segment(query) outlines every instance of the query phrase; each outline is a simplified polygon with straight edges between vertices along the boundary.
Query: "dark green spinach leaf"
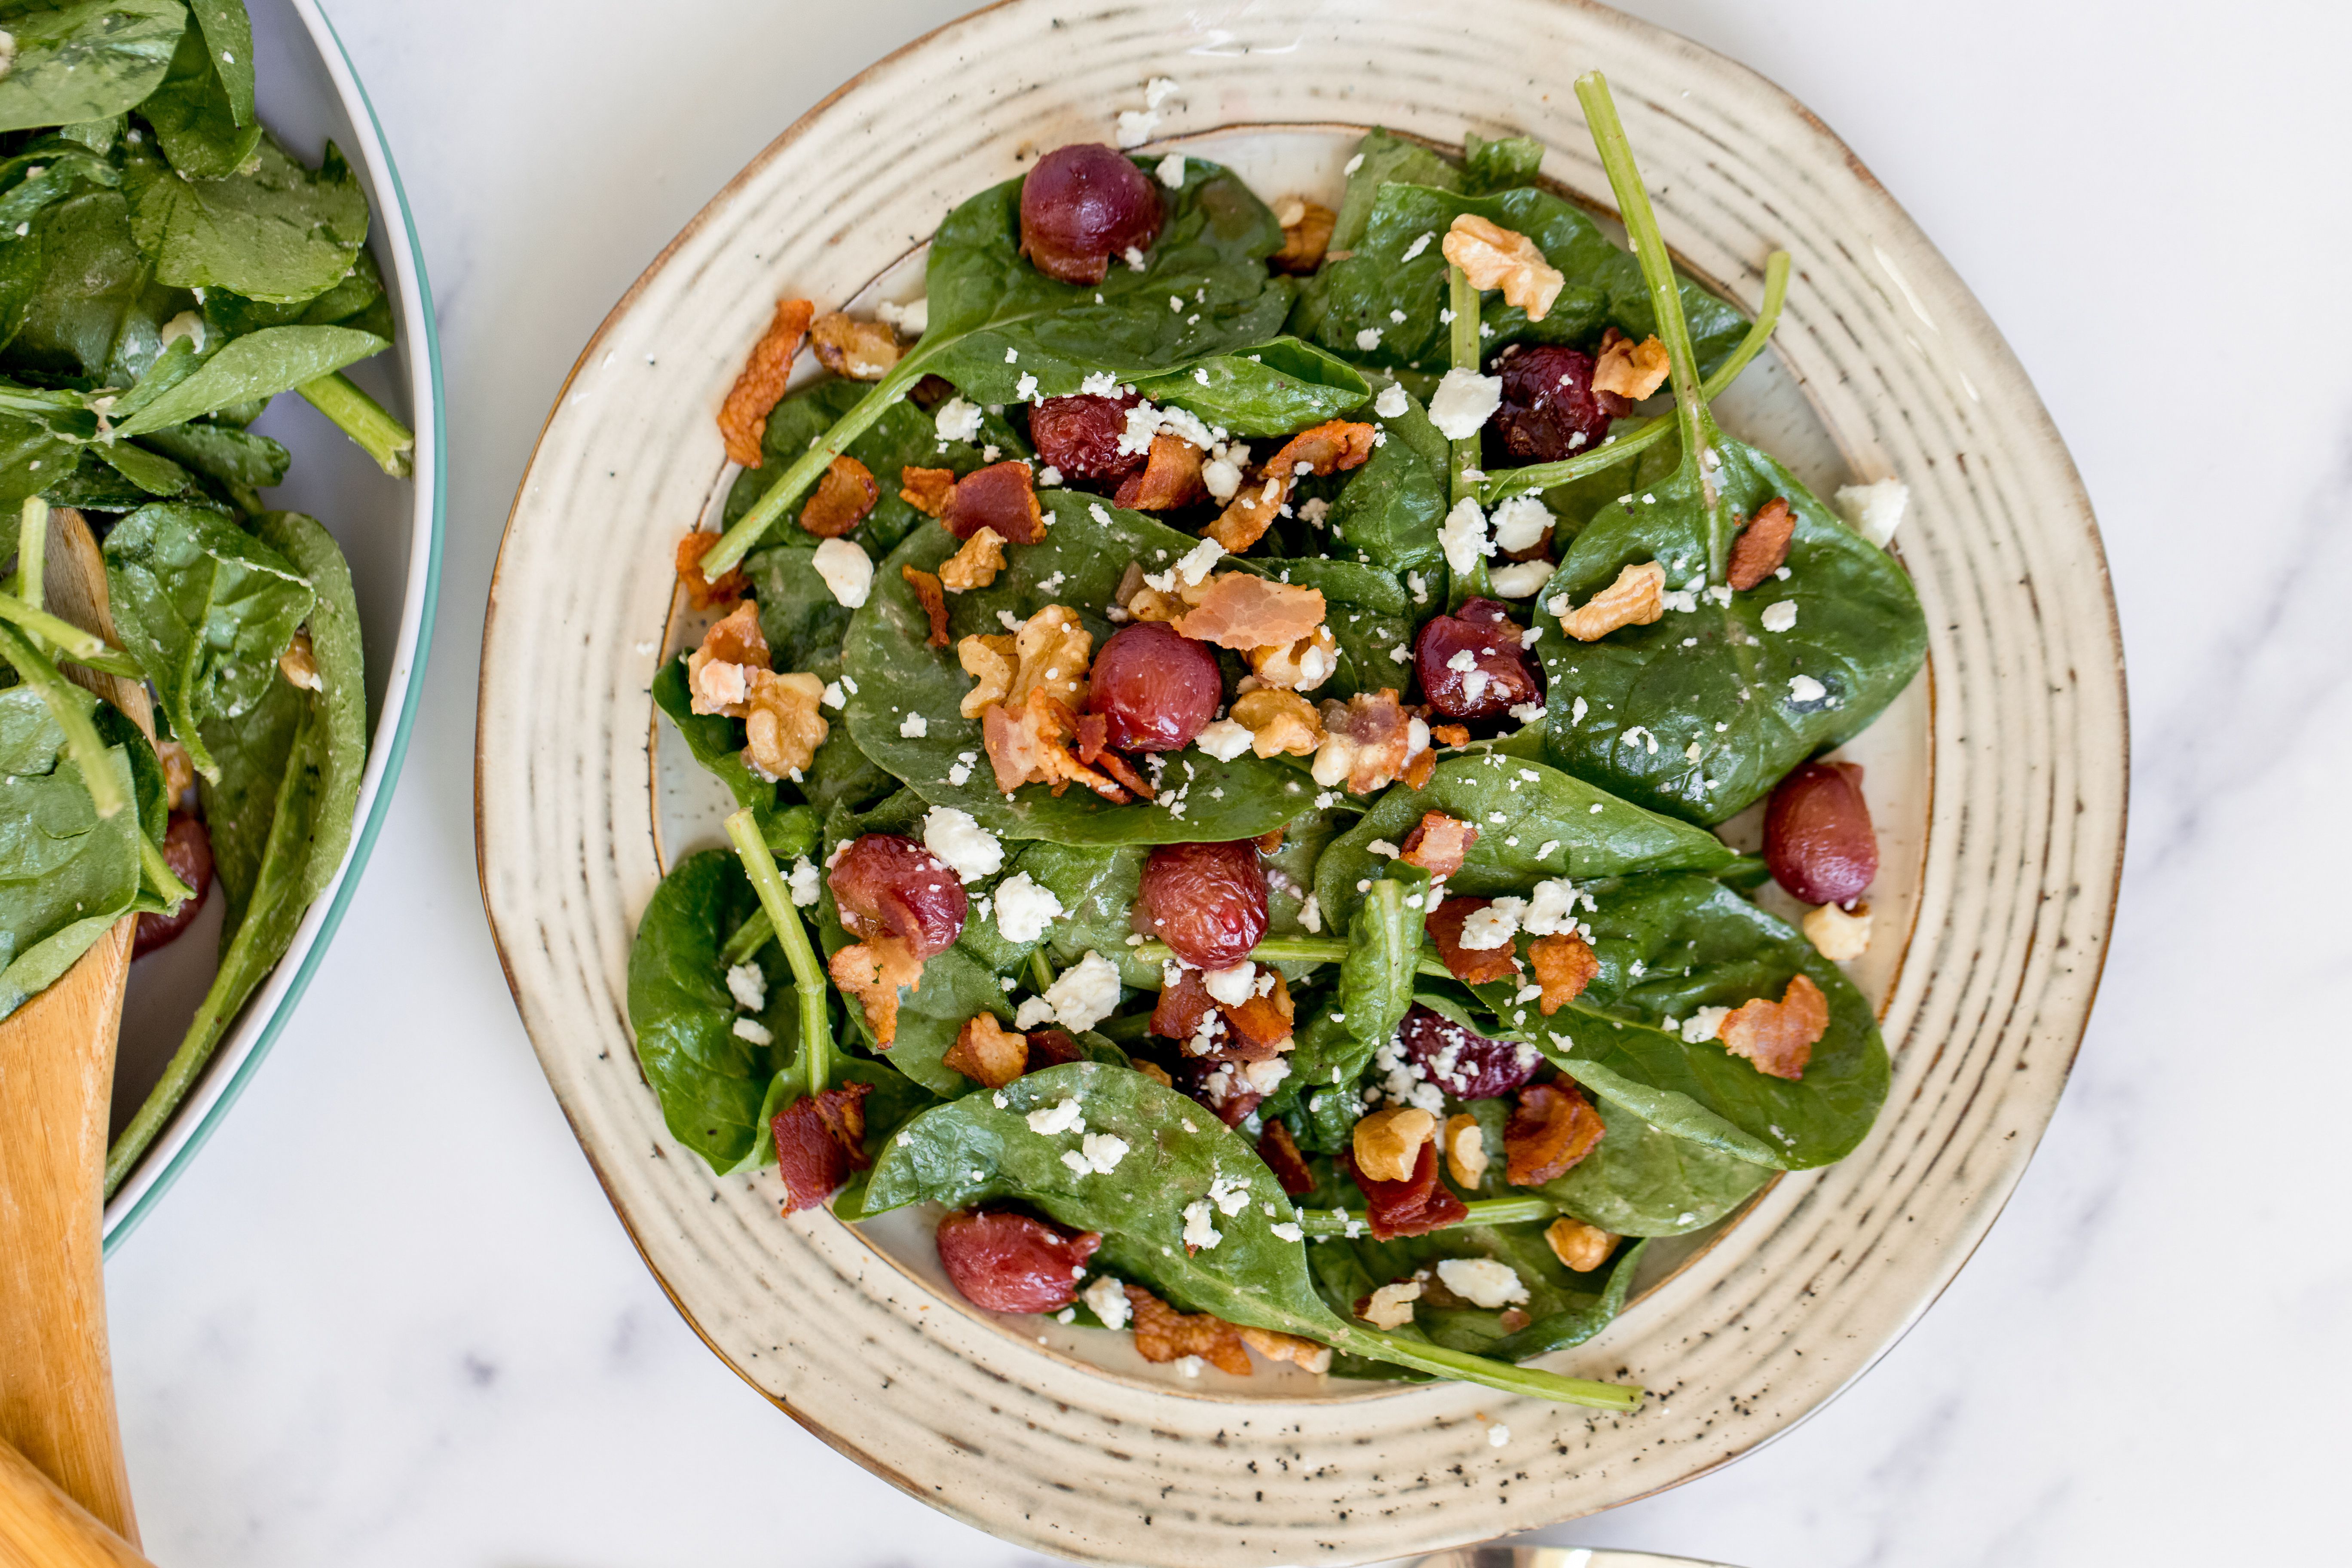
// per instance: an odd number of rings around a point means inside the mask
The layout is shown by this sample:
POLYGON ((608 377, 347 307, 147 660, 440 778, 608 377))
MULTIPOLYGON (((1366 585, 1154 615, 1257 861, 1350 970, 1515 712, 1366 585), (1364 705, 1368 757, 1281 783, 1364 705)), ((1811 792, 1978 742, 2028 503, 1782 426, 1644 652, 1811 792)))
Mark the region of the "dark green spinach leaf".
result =
MULTIPOLYGON (((28 684, 0 688, 0 1016, 5 1016, 58 977, 131 905, 140 889, 139 814, 129 810, 101 819, 76 764, 65 757, 65 736, 40 693, 28 684)), ((135 798, 133 775, 125 749, 116 743, 106 751, 105 765, 116 772, 124 798, 135 798)), ((68 689, 90 711, 101 706, 79 687, 68 689)))
POLYGON ((129 110, 152 92, 167 72, 187 14, 177 0, 85 0, 81 4, 10 6, 5 20, 15 46, 8 70, 0 79, 0 132, 102 120, 129 110))
POLYGON ((237 172, 221 179, 183 180, 160 159, 134 157, 125 168, 125 187, 133 204, 132 226, 142 251, 153 260, 158 279, 185 288, 224 288, 256 300, 295 303, 325 292, 350 272, 369 229, 370 211, 365 193, 333 143, 328 143, 320 170, 311 171, 265 134, 237 172))
POLYGON ((211 43, 210 31, 228 23, 231 10, 237 23, 245 22, 242 7, 231 0, 227 6, 213 5, 211 22, 191 14, 163 80, 140 107, 175 172, 193 179, 220 179, 235 174, 255 153, 263 132, 252 111, 249 34, 244 41, 245 90, 242 116, 225 74, 235 69, 236 62, 219 58, 226 51, 211 43))
POLYGON ((384 350, 389 342, 370 333, 336 326, 290 326, 261 330, 228 342, 151 400, 142 399, 115 428, 121 436, 142 435, 293 388, 384 350))
POLYGON ((1754 1194, 1773 1174, 1772 1169, 1653 1127, 1630 1110, 1598 1096, 1593 1101, 1608 1130, 1600 1143, 1565 1175, 1533 1189, 1575 1218, 1617 1235, 1660 1237, 1685 1234, 1715 1223, 1754 1194))

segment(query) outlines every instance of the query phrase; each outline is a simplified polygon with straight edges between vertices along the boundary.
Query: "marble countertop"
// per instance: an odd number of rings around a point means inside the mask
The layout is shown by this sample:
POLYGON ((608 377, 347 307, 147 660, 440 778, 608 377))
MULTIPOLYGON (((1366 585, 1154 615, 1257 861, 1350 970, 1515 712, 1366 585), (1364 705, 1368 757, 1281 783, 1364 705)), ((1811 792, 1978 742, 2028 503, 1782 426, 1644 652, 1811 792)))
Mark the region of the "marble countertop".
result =
MULTIPOLYGON (((2340 1163, 2321 1131, 2352 1090, 2334 985, 2352 981, 2352 921, 2325 913, 2295 825, 2327 820, 2352 763, 2352 649, 2338 596, 2352 584, 2352 296, 2333 283, 2352 244, 2340 165, 2352 121, 2336 64, 2352 51, 2352 11, 2280 0, 2157 11, 2119 0, 1885 5, 1871 0, 1633 0, 1626 7, 1754 66, 1820 112, 1919 219, 2007 332, 2069 441, 2103 520, 2129 656, 2137 766, 2126 890, 2099 1011, 2042 1152, 1981 1252, 1920 1325, 1851 1392, 1769 1448, 1704 1480, 1541 1537, 1786 1568, 2165 1561, 2193 1541, 2245 1563, 2318 1561, 2352 1373, 2338 1321, 2352 1270, 2340 1163)), ((737 1381, 677 1318, 614 1220, 541 1078, 489 946, 473 871, 472 748, 480 617, 503 517, 542 416, 574 353, 643 265, 751 154, 844 78, 965 7, 964 0, 869 0, 855 7, 725 0, 329 0, 404 170, 437 293, 453 416, 448 550, 426 704, 390 822, 342 931, 269 1064, 183 1180, 109 1268, 115 1361, 132 1479, 150 1553, 165 1564, 591 1568, 591 1564, 1034 1563, 926 1509, 822 1445, 737 1381)))

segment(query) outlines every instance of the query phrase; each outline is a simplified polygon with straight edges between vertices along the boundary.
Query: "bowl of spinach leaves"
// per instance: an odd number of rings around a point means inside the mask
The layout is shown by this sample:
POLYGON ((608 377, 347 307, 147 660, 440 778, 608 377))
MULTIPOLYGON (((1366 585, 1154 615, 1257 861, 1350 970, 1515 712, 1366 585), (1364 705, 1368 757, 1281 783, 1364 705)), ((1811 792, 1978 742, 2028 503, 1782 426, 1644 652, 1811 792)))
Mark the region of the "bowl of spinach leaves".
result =
POLYGON ((478 795, 486 904, 540 1058, 625 1225, 713 1349, 796 1417, 925 1500, 1028 1544, 1127 1562, 1372 1560, 1599 1509, 1740 1453, 1835 1394, 1934 1297, 1998 1208, 2060 1088, 2096 973, 2053 955, 2100 945, 2121 817, 2117 692, 2098 685, 2058 723, 2016 661, 2105 658, 2095 533, 2028 387, 1961 285, 1818 123, 1742 70, 1598 9, 1508 4, 1440 26, 1402 7, 1265 7, 1263 49, 1175 58, 1180 35, 1013 4, 983 13, 880 66, 769 151, 652 267, 581 358, 516 502, 486 642, 478 795), (892 103, 951 101, 974 71, 1024 86, 949 132, 893 129, 892 103), (1500 85, 1486 62, 1528 50, 1597 74, 1500 85), (1952 374, 1914 374, 1924 316, 1952 374), (1038 193, 1082 186, 1094 205, 1068 222, 1038 193), (1989 1014, 1995 973, 2032 1005, 1989 1014), (1349 83, 1345 123, 1315 84, 1349 83))
POLYGON ((328 22, 310 0, 92 0, 7 7, 0 24, 0 496, 13 559, 0 643, 14 713, 0 915, 6 944, 0 1008, 12 1011, 52 984, 117 920, 140 921, 119 1049, 105 1185, 110 1247, 149 1208, 259 1065, 338 921, 381 819, 411 721, 438 554, 437 368, 422 262, 381 133, 328 22), (56 617, 51 542, 97 542, 112 637, 89 637, 56 617), (153 701, 151 727, 60 677, 96 670, 140 682, 153 701))

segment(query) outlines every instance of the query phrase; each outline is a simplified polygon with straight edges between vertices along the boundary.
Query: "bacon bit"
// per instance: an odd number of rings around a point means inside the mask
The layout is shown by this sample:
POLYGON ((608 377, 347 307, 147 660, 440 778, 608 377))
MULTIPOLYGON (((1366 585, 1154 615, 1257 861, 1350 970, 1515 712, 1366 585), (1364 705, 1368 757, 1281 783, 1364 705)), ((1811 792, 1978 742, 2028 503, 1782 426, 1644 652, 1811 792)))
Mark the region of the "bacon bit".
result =
POLYGON ((745 719, 747 742, 740 756, 752 772, 768 780, 797 777, 813 763, 814 754, 829 734, 829 725, 820 709, 824 688, 814 675, 803 672, 780 675, 758 669, 750 671, 745 719))
POLYGON ((1638 344, 1612 326, 1604 333, 1590 383, 1592 392, 1615 394, 1635 403, 1651 395, 1669 378, 1671 362, 1667 349, 1654 333, 1638 344))
POLYGON ((940 1060, 944 1066, 991 1089, 1002 1088, 1027 1071, 1030 1043, 1025 1036, 1004 1028, 992 1014, 983 1012, 968 1020, 940 1060))
POLYGON ((1269 856, 1278 852, 1286 837, 1286 829, 1278 827, 1258 837, 1255 841, 1260 854, 1269 856))
POLYGON ((990 704, 982 714, 984 744, 1001 791, 1009 793, 1027 783, 1047 784, 1057 797, 1070 782, 1078 782, 1112 804, 1127 804, 1130 796, 1117 783, 1079 762, 1067 742, 1076 735, 1076 715, 1041 687, 1031 690, 1019 710, 1005 701, 990 704))
POLYGON ((771 653, 759 624, 756 605, 747 600, 709 628, 699 647, 688 657, 687 670, 691 712, 740 718, 748 711, 751 673, 769 668, 771 653))
POLYGON ((1544 1239, 1563 1266, 1575 1272, 1589 1273, 1603 1266, 1620 1237, 1589 1224, 1562 1215, 1545 1230, 1544 1239))
POLYGON ((961 593, 990 585, 1005 564, 1004 540, 992 528, 982 526, 940 567, 939 577, 947 593, 961 593))
POLYGON ((769 415, 783 394, 792 365, 814 314, 813 302, 804 299, 779 300, 768 329, 753 349, 730 391, 717 417, 729 458, 750 469, 761 467, 764 428, 769 415))
POLYGON ((1264 466, 1258 478, 1244 484, 1214 523, 1203 531, 1232 553, 1238 554, 1258 541, 1273 523, 1302 472, 1323 476, 1357 468, 1370 457, 1377 430, 1372 425, 1333 420, 1293 436, 1264 466))
POLYGON ((1234 572, 1213 576, 1202 598, 1174 622, 1177 631, 1189 637, 1239 651, 1271 646, 1286 646, 1310 635, 1323 623, 1326 606, 1322 594, 1317 589, 1276 582, 1246 573, 1234 572))
POLYGON ((1467 744, 1470 739, 1470 733, 1465 725, 1456 724, 1446 724, 1431 727, 1432 741, 1439 745, 1449 747, 1460 747, 1467 744))
POLYGON ((1209 1055, 1213 1052, 1192 1052, 1191 1044, 1202 1031, 1203 1020, 1214 1016, 1219 1021, 1209 1025, 1209 1034, 1213 1042, 1223 1034, 1223 1017, 1213 998, 1208 993, 1202 972, 1188 967, 1180 970, 1176 984, 1162 987, 1154 1007, 1150 1026, 1150 1034, 1180 1042, 1190 1054, 1209 1055))
POLYGON ((788 1215, 821 1205, 845 1184, 853 1172, 871 1168, 863 1148, 866 1124, 863 1102, 872 1085, 852 1082, 792 1101, 772 1120, 772 1131, 786 1194, 782 1212, 788 1215))
POLYGON ((1459 872, 1466 854, 1480 835, 1476 826, 1438 811, 1429 811, 1403 839, 1400 859, 1427 870, 1433 879, 1444 879, 1459 872))
POLYGON ((952 469, 902 467, 900 498, 919 511, 935 519, 943 515, 958 479, 952 469))
POLYGON ((1297 197, 1289 197, 1276 205, 1275 213, 1285 237, 1284 246, 1268 259, 1275 270, 1296 275, 1312 274, 1321 265, 1336 225, 1336 213, 1326 206, 1297 197))
POLYGON ((1274 987, 1265 994, 1254 993, 1240 1005, 1218 1004, 1219 1009, 1232 1028, 1233 1044, 1227 1054, 1234 1059, 1250 1061, 1272 1059, 1288 1048, 1293 1034, 1294 1005, 1283 977, 1276 971, 1260 971, 1274 975, 1274 987))
POLYGON ((1155 798, 1155 790, 1124 755, 1115 751, 1105 750, 1095 760, 1105 773, 1138 798, 1148 803, 1155 798))
POLYGON ((701 571, 700 561, 717 541, 716 535, 693 531, 680 538, 674 555, 677 574, 693 609, 705 611, 723 603, 741 598, 749 584, 740 567, 731 568, 714 581, 701 571))
POLYGON ((1046 532, 1041 508, 1035 494, 1029 463, 1015 458, 981 468, 958 479, 939 521, 960 540, 968 540, 984 527, 993 529, 1006 542, 1027 545, 1042 542, 1046 532))
POLYGON ((1792 538, 1795 516, 1786 498, 1775 497, 1756 513, 1735 539, 1728 560, 1727 581, 1736 591, 1748 591, 1766 581, 1785 561, 1792 538))
POLYGON ((1530 1084, 1520 1091, 1506 1125, 1507 1181, 1514 1186, 1534 1186, 1557 1179, 1588 1155, 1601 1141, 1606 1129, 1598 1112, 1574 1086, 1550 1082, 1530 1084))
POLYGON ((1317 1183, 1287 1125, 1279 1120, 1267 1121, 1257 1143, 1257 1152, 1286 1194, 1294 1197, 1302 1196, 1313 1191, 1317 1183))
POLYGON ((1108 718, 1102 715, 1087 713, 1078 716, 1076 736, 1076 753, 1081 762, 1090 765, 1096 763, 1108 748, 1108 718))
POLYGON ((1467 985, 1488 984, 1510 978, 1519 968, 1513 945, 1508 943, 1493 949, 1470 949, 1461 946, 1460 936, 1468 916, 1494 902, 1489 898, 1449 897, 1425 917, 1424 928, 1450 973, 1467 985))
POLYGON ((1372 1179, 1357 1170, 1351 1154, 1343 1152, 1339 1159, 1366 1197, 1367 1217, 1371 1236, 1376 1241, 1421 1235, 1463 1221, 1468 1213, 1461 1199, 1439 1181, 1440 1153, 1434 1139, 1423 1142, 1409 1179, 1393 1182, 1372 1179))
POLYGON ((1048 1067, 1066 1064, 1085 1059, 1086 1052, 1071 1035, 1058 1028, 1043 1028, 1028 1032, 1026 1038, 1028 1052, 1028 1071, 1037 1071, 1048 1067))
POLYGON ((1601 969, 1593 950, 1580 937, 1571 933, 1540 937, 1530 945, 1528 958, 1537 981, 1543 988, 1539 1005, 1547 1017, 1580 995, 1601 969))
POLYGON ((908 565, 901 565, 901 577, 915 594, 926 613, 929 625, 928 646, 940 647, 949 646, 949 620, 942 583, 939 575, 908 565))
POLYGON ((1664 615, 1663 591, 1665 576, 1664 566, 1654 561, 1624 567, 1615 581, 1582 605, 1560 616, 1564 632, 1576 640, 1592 642, 1624 626, 1654 624, 1664 615))
POLYGON ((1202 475, 1204 455, 1201 447, 1171 432, 1156 433, 1149 449, 1146 467, 1121 481, 1113 498, 1116 506, 1147 511, 1172 510, 1204 499, 1208 494, 1202 475))
POLYGON ((854 529, 870 512, 878 500, 879 489, 870 471, 858 459, 844 454, 834 457, 802 512, 798 522, 803 531, 820 539, 840 537, 854 529))
POLYGON ((828 961, 828 972, 837 988, 857 999, 878 1046, 886 1050, 894 1043, 900 987, 919 990, 923 964, 899 939, 887 937, 851 944, 835 952, 828 961))
MULTIPOLYGON (((1412 760, 1410 716, 1402 706, 1393 689, 1355 695, 1345 703, 1328 700, 1320 710, 1325 738, 1316 752, 1310 773, 1320 787, 1328 788, 1344 782, 1353 794, 1370 794, 1393 782, 1412 760)), ((1434 756, 1424 749, 1421 755, 1434 756)))
POLYGON ((1167 1363, 1192 1354, 1234 1375, 1249 1376, 1254 1369, 1237 1326, 1212 1315, 1181 1313, 1145 1289, 1130 1283, 1124 1286, 1134 1316, 1133 1333, 1136 1349, 1147 1361, 1167 1363))
POLYGON ((1809 977, 1801 973, 1792 976, 1780 1003, 1759 997, 1747 1003, 1722 1019, 1717 1035, 1729 1053, 1748 1058, 1759 1072, 1788 1080, 1799 1080, 1810 1060, 1812 1046, 1825 1035, 1831 1018, 1825 996, 1809 977))
POLYGON ((1173 1081, 1166 1068, 1146 1059, 1138 1058, 1133 1064, 1136 1070, 1163 1088, 1173 1089, 1173 1081))
POLYGON ((1297 1336, 1241 1325, 1236 1330, 1244 1343, 1269 1360, 1288 1362, 1311 1373, 1323 1373, 1328 1371, 1334 1354, 1330 1348, 1297 1336))
POLYGON ((1530 322, 1543 321, 1564 286, 1564 275, 1550 265, 1532 238, 1471 213, 1456 215, 1440 246, 1445 259, 1461 268, 1466 279, 1478 289, 1500 289, 1507 303, 1525 310, 1530 322))
POLYGON ((978 635, 964 637, 958 645, 959 662, 978 684, 961 700, 960 710, 964 718, 981 716, 991 704, 1023 705, 1032 690, 1041 690, 1073 708, 1085 705, 1092 638, 1072 608, 1048 605, 1032 615, 1014 636, 978 635))
POLYGON ((1433 773, 1437 760, 1433 750, 1425 749, 1410 757, 1402 777, 1409 787, 1415 789, 1424 788, 1433 773))
POLYGON ((831 372, 849 379, 870 382, 881 380, 900 358, 901 351, 892 329, 885 322, 857 321, 840 311, 830 311, 816 319, 810 331, 812 347, 821 363, 831 372))

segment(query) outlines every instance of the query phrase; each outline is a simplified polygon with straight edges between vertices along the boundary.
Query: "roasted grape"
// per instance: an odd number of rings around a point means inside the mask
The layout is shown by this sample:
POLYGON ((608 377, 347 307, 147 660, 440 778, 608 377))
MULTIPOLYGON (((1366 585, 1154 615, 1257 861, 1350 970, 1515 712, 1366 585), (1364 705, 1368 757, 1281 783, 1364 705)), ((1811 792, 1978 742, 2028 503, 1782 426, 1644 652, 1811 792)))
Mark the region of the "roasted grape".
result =
POLYGON ((1021 249, 1042 273, 1066 283, 1093 285, 1104 280, 1110 259, 1150 247, 1160 230, 1164 210, 1156 186, 1128 157, 1112 148, 1098 143, 1066 145, 1045 155, 1024 179, 1020 205, 1021 249))
POLYGON ((1558 461, 1596 447, 1605 436, 1613 418, 1622 417, 1630 406, 1622 395, 1591 389, 1594 358, 1582 351, 1560 345, 1540 344, 1510 346, 1496 360, 1494 369, 1502 381, 1502 401, 1488 424, 1514 462, 1533 463, 1558 461))
POLYGON ((1810 762, 1793 771, 1775 788, 1766 810, 1764 856, 1774 879, 1793 896, 1811 904, 1846 903, 1861 896, 1875 877, 1879 852, 1862 784, 1864 769, 1853 763, 1810 762))
POLYGON ((1519 643, 1524 629, 1508 618, 1507 608, 1496 601, 1473 598, 1453 615, 1435 616, 1422 627, 1414 646, 1415 668, 1425 698, 1436 715, 1449 720, 1482 720, 1502 716, 1513 708, 1542 701, 1543 685, 1537 662, 1519 643))
POLYGON ((1131 395, 1109 396, 1084 394, 1047 398, 1034 408, 1029 418, 1030 437, 1040 461, 1057 469, 1065 479, 1112 482, 1141 470, 1148 461, 1148 450, 1121 451, 1119 443, 1126 427, 1127 410, 1139 401, 1131 395))
POLYGON ((196 919, 205 903, 212 876, 213 861, 208 837, 203 823, 191 815, 174 813, 161 849, 167 865, 193 890, 176 914, 168 916, 155 912, 142 912, 138 919, 133 947, 134 958, 167 944, 181 935, 196 919))
POLYGON ((969 905, 966 891, 958 874, 915 840, 898 835, 869 832, 848 843, 833 863, 827 879, 837 904, 843 927, 862 942, 893 937, 903 942, 918 959, 926 959, 953 945, 961 931, 969 905))
POLYGON ((937 1226, 936 1242, 941 1263, 951 1283, 968 1300, 985 1310, 1011 1313, 1038 1313, 1060 1310, 1076 1300, 1078 1279, 1103 1238, 1097 1232, 1071 1233, 1041 1219, 1006 1209, 967 1209, 950 1214, 937 1226))
POLYGON ((1418 1004, 1407 1014, 1400 1031, 1400 1041, 1406 1054, 1422 1068, 1428 1079, 1454 1098, 1461 1100, 1491 1099, 1520 1088, 1531 1079, 1543 1058, 1533 1047, 1488 1039, 1418 1004))
POLYGON ((1137 929, 1165 942, 1181 961, 1202 970, 1223 970, 1245 958, 1265 933, 1268 924, 1267 885, 1255 839, 1225 842, 1169 844, 1154 847, 1140 877, 1135 916, 1137 929))
POLYGON ((1121 628, 1104 642, 1091 670, 1088 709, 1107 721, 1107 744, 1122 751, 1153 752, 1174 752, 1190 744, 1213 719, 1223 687, 1217 658, 1206 645, 1181 635, 1164 622, 1142 622, 1121 628))

